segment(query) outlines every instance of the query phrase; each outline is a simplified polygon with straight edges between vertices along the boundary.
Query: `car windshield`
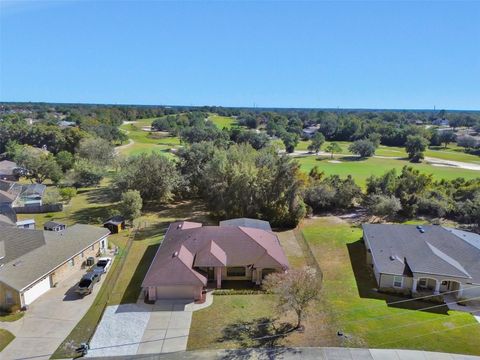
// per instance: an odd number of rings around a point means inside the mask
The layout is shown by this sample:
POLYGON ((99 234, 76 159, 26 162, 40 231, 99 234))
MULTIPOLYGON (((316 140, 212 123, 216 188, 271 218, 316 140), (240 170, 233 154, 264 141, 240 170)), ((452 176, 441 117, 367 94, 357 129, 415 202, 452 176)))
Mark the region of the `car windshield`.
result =
POLYGON ((100 260, 99 262, 98 260, 97 266, 101 267, 105 267, 108 263, 108 260, 100 260))
POLYGON ((87 287, 91 284, 91 280, 89 279, 82 279, 79 284, 79 287, 87 287))

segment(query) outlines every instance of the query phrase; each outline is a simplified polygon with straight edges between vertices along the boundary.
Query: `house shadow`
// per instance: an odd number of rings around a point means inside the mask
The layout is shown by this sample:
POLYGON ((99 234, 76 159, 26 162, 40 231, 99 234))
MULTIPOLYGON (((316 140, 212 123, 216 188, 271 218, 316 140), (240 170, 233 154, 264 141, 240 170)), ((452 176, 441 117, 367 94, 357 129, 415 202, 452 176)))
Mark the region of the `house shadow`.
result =
POLYGON ((274 359, 288 352, 295 352, 296 350, 286 347, 281 344, 282 340, 295 330, 293 325, 285 322, 277 323, 272 319, 267 317, 263 317, 248 321, 244 321, 240 320, 230 324, 225 327, 222 332, 222 336, 216 340, 218 343, 233 342, 243 350, 236 350, 226 351, 222 359, 249 359, 253 357, 260 359, 274 359), (260 351, 256 350, 259 348, 263 349, 260 351))
POLYGON ((142 291, 141 286, 143 280, 154 257, 158 248, 158 244, 156 245, 151 245, 147 247, 140 261, 137 266, 133 275, 123 294, 120 304, 136 303, 142 291))
POLYGON ((72 219, 77 223, 81 223, 92 224, 96 223, 101 224, 114 209, 116 209, 116 206, 112 204, 113 205, 101 206, 97 206, 84 208, 76 211, 72 214, 72 219))
POLYGON ((357 286, 359 296, 362 298, 367 298, 380 300, 384 300, 388 306, 398 308, 410 310, 419 310, 432 313, 448 315, 448 306, 438 306, 439 304, 427 301, 415 300, 408 296, 383 293, 378 291, 378 286, 372 268, 367 264, 366 253, 366 249, 363 240, 359 239, 358 241, 347 244, 348 251, 357 286))

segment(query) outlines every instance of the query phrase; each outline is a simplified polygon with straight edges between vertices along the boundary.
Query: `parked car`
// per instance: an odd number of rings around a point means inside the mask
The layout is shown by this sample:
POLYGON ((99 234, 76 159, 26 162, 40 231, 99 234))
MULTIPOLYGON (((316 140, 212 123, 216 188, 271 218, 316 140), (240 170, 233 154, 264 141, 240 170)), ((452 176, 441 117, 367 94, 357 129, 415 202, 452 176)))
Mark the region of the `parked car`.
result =
POLYGON ((110 267, 112 263, 112 258, 108 257, 101 257, 103 258, 99 258, 97 263, 93 269, 92 271, 95 272, 102 274, 107 272, 110 267))
POLYGON ((77 287, 76 292, 80 294, 81 295, 86 295, 90 294, 93 290, 94 284, 98 282, 99 281, 101 277, 101 273, 97 272, 89 272, 82 277, 77 287))

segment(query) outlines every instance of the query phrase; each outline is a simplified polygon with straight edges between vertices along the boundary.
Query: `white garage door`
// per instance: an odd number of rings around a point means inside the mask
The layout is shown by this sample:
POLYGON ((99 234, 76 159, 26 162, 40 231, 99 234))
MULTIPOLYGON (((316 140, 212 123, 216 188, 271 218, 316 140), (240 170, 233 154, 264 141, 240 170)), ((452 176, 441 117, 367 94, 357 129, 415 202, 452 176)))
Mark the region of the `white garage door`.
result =
POLYGON ((156 299, 193 299, 197 290, 197 294, 201 291, 201 287, 189 286, 182 286, 162 286, 156 288, 156 299))
POLYGON ((46 278, 40 281, 31 288, 28 290, 24 292, 24 302, 25 306, 30 304, 40 296, 46 292, 50 289, 50 279, 51 278, 47 277, 46 278))

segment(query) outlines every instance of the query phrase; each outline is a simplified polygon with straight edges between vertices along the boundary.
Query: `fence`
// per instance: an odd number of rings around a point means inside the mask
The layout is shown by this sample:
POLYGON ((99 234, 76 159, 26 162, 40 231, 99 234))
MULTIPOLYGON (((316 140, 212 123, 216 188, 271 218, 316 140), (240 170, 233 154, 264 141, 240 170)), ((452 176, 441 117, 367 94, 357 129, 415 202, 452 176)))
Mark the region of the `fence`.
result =
POLYGON ((313 253, 310 247, 303 234, 299 228, 297 228, 293 230, 293 231, 298 243, 299 244, 306 259, 307 265, 316 269, 318 274, 320 275, 321 279, 323 279, 323 273, 320 266, 313 253))
POLYGON ((59 203, 58 204, 40 205, 34 205, 18 207, 14 207, 15 212, 18 214, 23 214, 42 213, 55 212, 59 212, 63 210, 63 204, 59 203))

